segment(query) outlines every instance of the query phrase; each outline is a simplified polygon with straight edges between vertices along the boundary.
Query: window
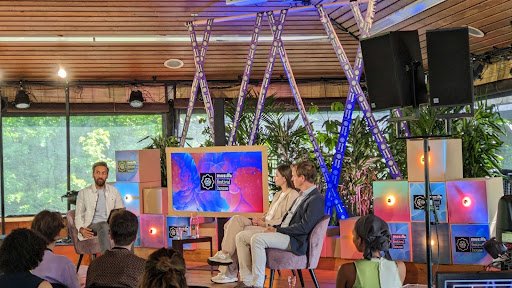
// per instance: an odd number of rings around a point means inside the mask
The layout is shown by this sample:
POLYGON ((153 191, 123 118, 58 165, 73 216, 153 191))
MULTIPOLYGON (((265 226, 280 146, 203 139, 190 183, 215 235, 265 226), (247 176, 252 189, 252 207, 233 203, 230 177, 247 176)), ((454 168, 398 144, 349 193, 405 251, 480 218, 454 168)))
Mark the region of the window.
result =
MULTIPOLYGON (((60 196, 66 193, 67 188, 66 171, 66 154, 65 117, 4 117, 4 168, 6 215, 33 215, 44 209, 54 210, 64 212, 66 208, 66 201, 61 201, 60 196)), ((150 139, 139 141, 147 136, 153 137, 162 133, 162 118, 160 114, 154 115, 83 116, 72 116, 70 120, 71 174, 71 189, 81 189, 92 183, 91 165, 95 162, 101 160, 105 161, 113 168, 115 159, 115 150, 122 150, 141 149, 150 143, 150 139)), ((108 181, 115 182, 115 170, 111 169, 108 181)))

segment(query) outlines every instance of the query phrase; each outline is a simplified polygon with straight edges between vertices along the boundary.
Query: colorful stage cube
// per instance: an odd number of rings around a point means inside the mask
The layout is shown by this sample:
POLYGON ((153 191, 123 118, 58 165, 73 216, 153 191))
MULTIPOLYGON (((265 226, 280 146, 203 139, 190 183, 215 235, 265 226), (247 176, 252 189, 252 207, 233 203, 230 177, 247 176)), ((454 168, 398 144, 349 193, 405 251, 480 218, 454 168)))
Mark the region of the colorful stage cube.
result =
POLYGON ((389 181, 377 181, 373 182, 374 208, 374 214, 386 221, 401 222, 409 222, 411 217, 409 203, 409 185, 407 181, 397 181, 391 180, 389 181))
MULTIPOLYGON (((429 141, 430 152, 429 150, 429 177, 430 181, 443 181, 463 178, 462 153, 462 144, 461 139, 433 139, 429 141)), ((409 139, 407 142, 407 162, 408 180, 412 182, 421 182, 425 180, 424 175, 424 154, 423 139, 409 139)))
POLYGON ((483 224, 450 224, 450 239, 452 255, 452 264, 474 264, 483 265, 488 264, 493 260, 484 249, 483 246, 484 242, 489 239, 489 225, 483 224))
MULTIPOLYGON (((425 184, 422 182, 409 182, 410 198, 411 221, 425 221, 425 209, 424 211, 425 203, 425 184)), ((430 191, 433 203, 436 208, 439 223, 444 223, 448 222, 447 203, 446 186, 444 182, 430 182, 430 191)), ((435 220, 434 212, 431 212, 431 222, 435 220)))
MULTIPOLYGON (((448 181, 446 185, 448 204, 448 218, 450 223, 463 224, 477 223, 486 224, 491 223, 494 230, 496 218, 498 202, 503 193, 503 185, 502 178, 497 177, 495 178, 483 178, 465 179, 454 181, 448 181)), ((495 231, 492 231, 493 236, 495 231)))
POLYGON ((405 261, 410 262, 412 258, 411 255, 411 223, 398 223, 388 222, 390 230, 391 236, 391 246, 390 253, 393 260, 405 261))
POLYGON ((129 182, 117 182, 113 184, 117 189, 120 193, 123 200, 124 206, 125 204, 126 209, 137 215, 140 215, 142 210, 143 200, 140 196, 144 194, 142 193, 143 189, 151 188, 160 187, 161 183, 159 182, 147 182, 143 183, 129 182))
POLYGON ((143 189, 143 214, 161 214, 168 215, 168 195, 167 191, 168 191, 166 187, 159 188, 153 188, 143 189))
MULTIPOLYGON (((168 247, 172 247, 172 239, 178 239, 178 232, 179 232, 178 228, 182 228, 183 232, 182 236, 187 238, 190 234, 189 226, 190 224, 190 217, 179 217, 167 216, 166 219, 166 235, 167 243, 168 247)), ((196 249, 197 244, 184 244, 184 249, 196 249)))
MULTIPOLYGON (((157 182, 161 183, 160 149, 147 149, 145 150, 137 150, 117 151, 115 152, 116 166, 116 181, 135 182, 157 182)), ((157 185, 161 187, 161 184, 157 185)))
POLYGON ((362 252, 359 252, 356 247, 353 243, 353 230, 356 222, 359 217, 352 217, 347 219, 341 220, 339 221, 340 229, 340 257, 343 259, 362 259, 363 257, 362 252))
MULTIPOLYGON (((339 235, 330 235, 328 234, 324 239, 321 253, 320 257, 336 258, 340 258, 340 253, 341 249, 340 243, 340 239, 339 235)), ((335 226, 336 230, 336 234, 338 234, 338 228, 339 227, 335 226)))
POLYGON ((141 214, 140 217, 140 223, 141 245, 143 247, 154 248, 158 248, 167 247, 167 241, 166 218, 164 215, 146 214, 141 214))
MULTIPOLYGON (((442 223, 437 225, 431 225, 431 234, 432 262, 438 264, 451 264, 450 243, 449 224, 445 223, 442 223)), ((425 222, 415 222, 411 224, 412 226, 412 247, 413 261, 416 263, 426 263, 426 232, 425 222)))

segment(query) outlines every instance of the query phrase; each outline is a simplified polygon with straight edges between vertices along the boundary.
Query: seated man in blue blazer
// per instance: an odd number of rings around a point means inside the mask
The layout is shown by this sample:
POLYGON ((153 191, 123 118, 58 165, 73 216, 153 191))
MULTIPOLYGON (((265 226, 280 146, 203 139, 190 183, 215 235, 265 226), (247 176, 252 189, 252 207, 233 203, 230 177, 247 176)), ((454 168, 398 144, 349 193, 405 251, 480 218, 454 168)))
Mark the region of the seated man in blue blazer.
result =
POLYGON ((292 167, 292 179, 294 184, 300 191, 299 196, 285 216, 283 222, 277 227, 268 227, 265 233, 261 233, 255 234, 250 231, 243 231, 237 234, 236 239, 236 244, 239 263, 240 278, 241 282, 235 287, 241 288, 246 287, 263 287, 265 279, 266 248, 276 248, 290 251, 297 255, 305 255, 308 247, 308 238, 309 234, 324 215, 324 198, 320 193, 315 184, 317 174, 315 165, 309 161, 304 161, 292 167))

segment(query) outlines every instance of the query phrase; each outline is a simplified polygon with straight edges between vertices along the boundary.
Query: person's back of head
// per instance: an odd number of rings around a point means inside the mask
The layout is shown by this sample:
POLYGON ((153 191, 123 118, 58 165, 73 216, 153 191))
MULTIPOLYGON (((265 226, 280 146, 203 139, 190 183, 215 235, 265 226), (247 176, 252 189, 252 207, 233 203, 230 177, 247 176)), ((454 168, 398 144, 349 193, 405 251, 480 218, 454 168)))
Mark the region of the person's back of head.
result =
POLYGON ((316 181, 317 173, 317 169, 314 163, 308 160, 300 162, 295 166, 297 176, 304 176, 305 180, 310 183, 315 183, 316 181))
POLYGON ((25 228, 13 230, 4 240, 0 249, 0 271, 1 271, 7 274, 23 272, 27 272, 37 267, 42 260, 46 246, 46 241, 37 233, 25 228))
POLYGON ((184 258, 180 253, 173 249, 162 248, 152 253, 148 258, 146 262, 145 269, 142 280, 139 287, 144 288, 158 288, 162 287, 171 288, 188 288, 185 277, 186 269, 184 258))
POLYGON ((115 246, 127 246, 133 242, 134 242, 137 236, 138 226, 138 220, 136 215, 129 211, 124 209, 115 212, 112 214, 109 225, 111 237, 114 242, 115 246))
POLYGON ((37 214, 34 218, 31 225, 31 230, 32 230, 40 234, 46 241, 47 245, 54 242, 62 229, 65 227, 63 219, 60 213, 56 212, 52 212, 47 210, 43 210, 37 214))
POLYGON ((391 237, 388 224, 383 220, 377 216, 370 214, 369 215, 361 216, 357 221, 354 228, 355 236, 359 238, 364 245, 364 249, 363 254, 364 258, 370 260, 375 252, 383 252, 386 259, 391 260, 389 252, 391 237))

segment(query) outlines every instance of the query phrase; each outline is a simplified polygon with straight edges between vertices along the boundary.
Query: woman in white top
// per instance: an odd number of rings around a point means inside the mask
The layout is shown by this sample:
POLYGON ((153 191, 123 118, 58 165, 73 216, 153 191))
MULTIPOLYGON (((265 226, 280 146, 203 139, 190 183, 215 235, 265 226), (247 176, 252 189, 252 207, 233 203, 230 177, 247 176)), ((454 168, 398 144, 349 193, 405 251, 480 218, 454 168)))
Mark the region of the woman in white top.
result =
POLYGON ((238 267, 237 257, 234 257, 236 250, 235 238, 236 234, 244 230, 252 230, 256 233, 263 232, 267 226, 272 226, 280 224, 284 216, 298 196, 298 194, 293 185, 290 165, 281 165, 277 167, 276 174, 274 178, 275 184, 281 188, 275 195, 268 211, 264 214, 262 218, 256 218, 250 219, 240 215, 233 216, 224 226, 224 237, 221 246, 222 250, 218 251, 217 254, 209 258, 209 263, 214 264, 218 264, 220 273, 216 276, 212 277, 211 280, 216 283, 230 283, 238 281, 237 275, 238 267))

